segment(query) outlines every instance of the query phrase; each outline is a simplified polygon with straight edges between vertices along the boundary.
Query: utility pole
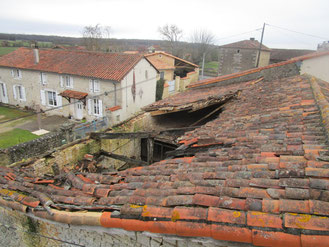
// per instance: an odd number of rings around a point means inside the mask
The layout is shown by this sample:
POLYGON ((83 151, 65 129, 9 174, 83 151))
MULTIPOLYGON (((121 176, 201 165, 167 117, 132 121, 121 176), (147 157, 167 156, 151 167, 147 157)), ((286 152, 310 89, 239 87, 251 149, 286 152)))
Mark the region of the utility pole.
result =
POLYGON ((266 23, 263 24, 263 25, 261 37, 260 44, 258 52, 257 62, 256 65, 256 69, 259 65, 259 62, 261 53, 261 49, 263 40, 264 30, 265 32, 265 27, 266 23))
POLYGON ((202 67, 202 81, 203 79, 204 75, 204 71, 205 57, 205 53, 203 53, 202 67))

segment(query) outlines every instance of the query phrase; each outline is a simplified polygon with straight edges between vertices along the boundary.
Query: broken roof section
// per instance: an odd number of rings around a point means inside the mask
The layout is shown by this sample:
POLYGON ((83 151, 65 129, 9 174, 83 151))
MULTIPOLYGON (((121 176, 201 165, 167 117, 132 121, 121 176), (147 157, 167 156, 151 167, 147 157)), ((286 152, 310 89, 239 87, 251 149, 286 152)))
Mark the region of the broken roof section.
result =
POLYGON ((219 240, 247 243, 259 246, 322 246, 327 244, 329 239, 329 200, 328 192, 329 164, 327 138, 329 119, 327 111, 329 104, 322 92, 329 89, 328 84, 305 76, 295 76, 278 80, 246 84, 237 99, 230 101, 218 118, 193 131, 186 133, 181 142, 187 146, 209 146, 208 150, 198 153, 193 157, 188 157, 164 160, 150 166, 134 168, 120 172, 105 174, 84 173, 80 174, 66 173, 61 179, 37 178, 26 173, 22 170, 0 167, 1 205, 25 212, 28 206, 32 215, 51 220, 71 224, 100 226, 106 228, 120 228, 129 231, 146 231, 154 233, 194 237, 209 237, 219 240), (215 141, 224 145, 214 147, 210 144, 215 141))

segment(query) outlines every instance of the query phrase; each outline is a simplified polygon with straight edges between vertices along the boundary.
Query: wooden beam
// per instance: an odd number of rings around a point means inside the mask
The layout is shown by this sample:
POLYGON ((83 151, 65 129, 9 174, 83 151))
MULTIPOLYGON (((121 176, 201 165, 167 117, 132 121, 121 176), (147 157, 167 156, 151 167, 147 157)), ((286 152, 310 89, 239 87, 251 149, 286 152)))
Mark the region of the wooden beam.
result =
POLYGON ((224 105, 222 105, 220 106, 208 114, 197 121, 190 126, 194 126, 196 125, 202 121, 215 113, 224 107, 224 105))
POLYGON ((149 165, 153 163, 154 147, 154 139, 152 138, 148 138, 147 141, 147 162, 149 165))
POLYGON ((101 150, 101 154, 111 158, 127 162, 128 163, 139 166, 144 166, 148 165, 148 163, 144 161, 135 159, 132 159, 125 156, 112 153, 107 152, 103 150, 101 150))
POLYGON ((150 132, 121 132, 103 133, 96 133, 94 132, 90 134, 90 138, 95 139, 131 139, 146 138, 150 137, 152 133, 150 132))

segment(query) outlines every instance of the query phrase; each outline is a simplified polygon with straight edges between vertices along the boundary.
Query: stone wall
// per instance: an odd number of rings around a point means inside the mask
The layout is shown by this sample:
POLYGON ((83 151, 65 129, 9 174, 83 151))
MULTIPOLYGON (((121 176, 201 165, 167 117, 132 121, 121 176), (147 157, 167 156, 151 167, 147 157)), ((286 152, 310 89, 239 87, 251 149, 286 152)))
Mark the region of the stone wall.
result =
POLYGON ((113 246, 118 247, 145 247, 157 247, 161 246, 176 247, 208 247, 225 246, 229 247, 238 246, 252 246, 248 244, 213 240, 209 238, 187 238, 167 235, 155 234, 144 232, 131 232, 119 229, 85 226, 77 226, 59 223, 41 219, 0 207, 0 246, 43 247, 109 247, 113 246))
POLYGON ((26 159, 46 153, 62 145, 66 142, 64 132, 54 132, 28 142, 22 143, 9 148, 0 150, 0 165, 7 165, 26 159))

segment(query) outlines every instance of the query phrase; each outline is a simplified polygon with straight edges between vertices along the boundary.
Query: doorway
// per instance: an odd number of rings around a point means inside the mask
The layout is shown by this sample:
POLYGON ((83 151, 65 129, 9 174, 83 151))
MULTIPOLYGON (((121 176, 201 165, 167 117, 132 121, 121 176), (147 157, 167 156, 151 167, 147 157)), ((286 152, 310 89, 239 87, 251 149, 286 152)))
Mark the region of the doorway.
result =
POLYGON ((81 120, 83 117, 83 103, 81 102, 82 101, 76 100, 75 107, 75 118, 79 120, 81 120))

